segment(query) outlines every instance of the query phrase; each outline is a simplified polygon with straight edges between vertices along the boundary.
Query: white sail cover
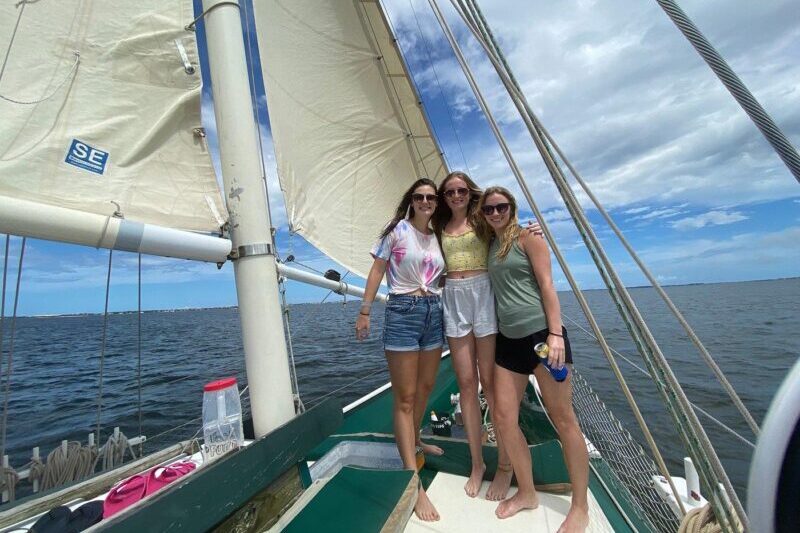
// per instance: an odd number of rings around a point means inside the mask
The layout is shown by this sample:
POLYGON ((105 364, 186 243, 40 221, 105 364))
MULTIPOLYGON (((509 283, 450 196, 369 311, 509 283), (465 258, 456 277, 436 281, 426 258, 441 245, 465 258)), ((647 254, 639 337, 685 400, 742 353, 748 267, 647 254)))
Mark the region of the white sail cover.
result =
POLYGON ((280 181, 292 228, 323 252, 358 275, 366 276, 372 261, 368 250, 392 215, 404 191, 419 177, 429 177, 438 183, 446 173, 445 165, 378 3, 353 0, 265 0, 253 2, 258 40, 280 181))
POLYGON ((126 219, 175 228, 206 231, 220 228, 226 216, 206 145, 194 130, 200 127, 200 74, 194 32, 184 29, 193 19, 192 0, 149 0, 123 1, 50 0, 24 3, 0 2, 0 60, 8 54, 0 79, 0 195, 103 215, 114 214, 116 201, 126 219))

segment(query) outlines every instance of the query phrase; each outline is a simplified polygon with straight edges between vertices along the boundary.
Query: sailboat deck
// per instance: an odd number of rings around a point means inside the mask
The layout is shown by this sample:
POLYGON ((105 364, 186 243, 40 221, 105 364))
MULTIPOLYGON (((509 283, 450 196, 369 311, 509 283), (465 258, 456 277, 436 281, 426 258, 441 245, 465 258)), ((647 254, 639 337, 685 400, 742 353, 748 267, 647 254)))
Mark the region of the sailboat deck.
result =
MULTIPOLYGON (((442 519, 436 522, 424 522, 413 516, 409 521, 405 531, 409 533, 471 531, 512 533, 516 532, 537 533, 550 533, 557 530, 565 517, 570 505, 570 496, 539 491, 540 505, 536 510, 523 511, 508 519, 500 520, 494 514, 497 502, 485 500, 485 494, 490 482, 484 482, 480 492, 476 498, 468 498, 463 489, 467 477, 444 473, 438 473, 427 489, 429 496, 439 512, 442 519)), ((589 497, 590 509, 590 523, 587 533, 614 533, 614 529, 606 517, 600 505, 591 492, 589 497)), ((512 487, 509 494, 516 492, 516 487, 512 487)))

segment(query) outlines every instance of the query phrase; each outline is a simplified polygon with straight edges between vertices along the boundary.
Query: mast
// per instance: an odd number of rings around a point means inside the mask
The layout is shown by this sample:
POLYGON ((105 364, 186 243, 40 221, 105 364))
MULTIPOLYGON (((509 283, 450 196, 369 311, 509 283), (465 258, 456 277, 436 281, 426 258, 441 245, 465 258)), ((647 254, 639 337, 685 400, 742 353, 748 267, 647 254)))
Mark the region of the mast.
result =
POLYGON ((263 185, 256 124, 254 118, 238 2, 215 0, 204 0, 203 4, 213 96, 225 197, 230 217, 230 229, 234 253, 238 255, 234 267, 239 311, 255 434, 258 438, 291 419, 295 414, 282 317, 279 303, 278 278, 271 234, 269 211, 263 185))

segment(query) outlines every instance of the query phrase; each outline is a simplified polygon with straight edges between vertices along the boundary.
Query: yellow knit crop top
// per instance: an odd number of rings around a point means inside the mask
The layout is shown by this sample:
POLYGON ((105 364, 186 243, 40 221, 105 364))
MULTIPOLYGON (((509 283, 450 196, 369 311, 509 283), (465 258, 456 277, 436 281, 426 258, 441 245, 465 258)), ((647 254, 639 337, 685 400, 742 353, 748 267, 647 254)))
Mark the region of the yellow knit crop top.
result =
POLYGON ((488 245, 479 239, 474 230, 470 230, 462 234, 455 236, 442 232, 442 249, 448 272, 454 272, 474 270, 487 270, 487 263, 488 245))

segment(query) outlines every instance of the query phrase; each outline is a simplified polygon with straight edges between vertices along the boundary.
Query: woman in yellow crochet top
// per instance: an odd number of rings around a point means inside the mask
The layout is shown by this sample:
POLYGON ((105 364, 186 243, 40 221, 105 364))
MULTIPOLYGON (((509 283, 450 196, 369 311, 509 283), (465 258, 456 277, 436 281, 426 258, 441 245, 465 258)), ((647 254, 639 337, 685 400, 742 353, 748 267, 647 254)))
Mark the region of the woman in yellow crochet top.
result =
MULTIPOLYGON (((479 222, 478 202, 482 191, 465 173, 457 171, 449 174, 438 187, 439 204, 432 220, 432 226, 440 241, 446 264, 447 273, 442 298, 444 310, 444 328, 459 386, 462 413, 472 460, 472 470, 464 489, 468 496, 475 497, 479 492, 486 467, 482 459, 481 420, 478 391, 479 380, 488 403, 490 411, 494 412, 495 399, 493 380, 495 361, 495 338, 498 330, 494 298, 487 270, 488 243, 478 237, 474 229, 479 222)), ((486 499, 497 501, 504 499, 509 489, 512 475, 511 463, 496 430, 498 453, 498 469, 486 495, 486 499)))

